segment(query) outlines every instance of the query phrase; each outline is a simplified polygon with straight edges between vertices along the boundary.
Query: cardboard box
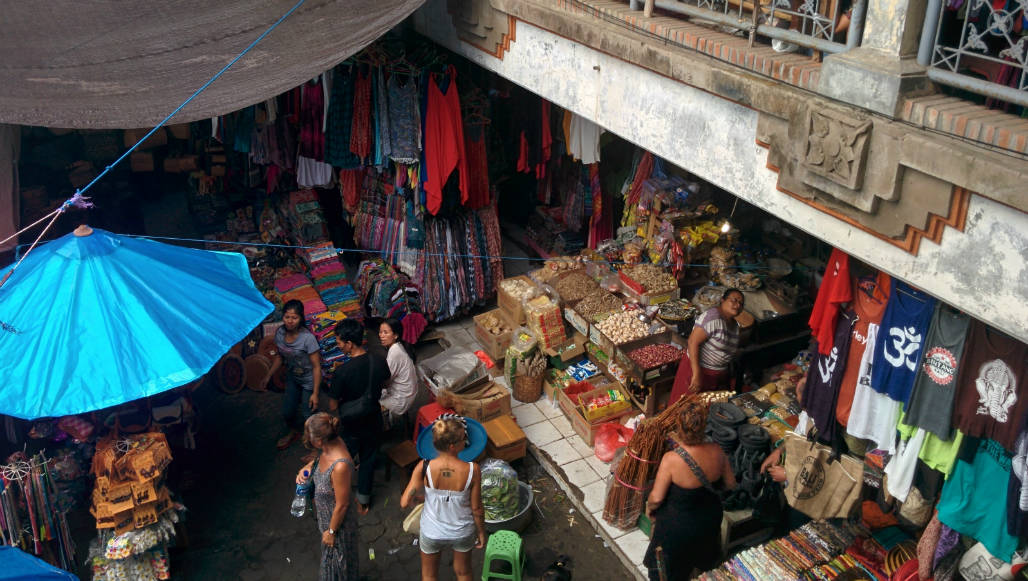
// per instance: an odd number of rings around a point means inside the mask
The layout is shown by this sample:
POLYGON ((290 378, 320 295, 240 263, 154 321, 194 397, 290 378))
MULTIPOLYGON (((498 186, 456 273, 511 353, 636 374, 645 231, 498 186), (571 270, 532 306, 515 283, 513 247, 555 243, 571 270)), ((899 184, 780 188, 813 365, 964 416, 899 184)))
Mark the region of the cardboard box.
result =
POLYGON ((575 330, 579 334, 588 336, 590 326, 587 320, 571 307, 567 305, 564 309, 565 318, 568 322, 575 330))
MULTIPOLYGON (((515 325, 522 325, 525 321, 525 314, 520 300, 515 298, 504 291, 501 285, 497 287, 497 303, 507 316, 508 321, 515 325)), ((535 287, 535 282, 527 276, 521 275, 510 279, 521 280, 535 287)))
POLYGON ((522 430, 516 423, 511 415, 507 414, 495 418, 482 424, 486 430, 488 438, 486 453, 488 457, 497 458, 509 462, 522 458, 527 454, 527 438, 522 430))
POLYGON ((507 388, 490 381, 481 386, 462 394, 458 397, 457 410, 460 414, 482 422, 501 416, 511 414, 511 392, 507 388))
POLYGON ((503 309, 498 308, 488 312, 478 315, 474 317, 476 337, 486 353, 496 362, 502 361, 510 344, 514 325, 513 325, 505 314, 503 309), (506 332, 496 335, 489 332, 480 322, 490 315, 495 316, 507 328, 506 332))
POLYGON ((585 352, 585 345, 588 341, 587 337, 580 333, 576 333, 572 337, 559 346, 543 349, 543 353, 550 358, 550 365, 559 369, 565 369, 568 363, 579 360, 585 352))
POLYGON ((567 408, 564 403, 568 398, 560 399, 561 407, 572 426, 574 430, 590 447, 594 445, 595 434, 601 425, 610 421, 618 421, 623 417, 632 414, 632 408, 628 409, 595 422, 587 421, 578 408, 567 408))

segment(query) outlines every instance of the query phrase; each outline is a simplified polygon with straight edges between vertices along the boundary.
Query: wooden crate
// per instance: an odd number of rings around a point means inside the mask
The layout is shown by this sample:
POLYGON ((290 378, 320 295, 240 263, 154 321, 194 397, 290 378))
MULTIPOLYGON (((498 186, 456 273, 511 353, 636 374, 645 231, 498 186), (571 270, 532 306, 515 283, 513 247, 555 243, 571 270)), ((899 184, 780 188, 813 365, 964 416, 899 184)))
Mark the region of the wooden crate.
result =
POLYGON ((523 431, 510 415, 502 415, 483 423, 488 438, 486 452, 487 457, 497 458, 509 462, 522 458, 527 454, 527 438, 523 431))
POLYGON ((615 362, 625 370, 627 374, 641 384, 648 385, 675 375, 678 367, 677 361, 650 368, 642 368, 628 356, 632 351, 648 345, 659 344, 673 344, 684 350, 687 348, 687 340, 677 333, 670 330, 665 331, 617 346, 614 355, 615 362))
POLYGON ((498 308, 486 313, 481 314, 474 317, 476 337, 486 353, 492 358, 494 362, 499 362, 503 360, 507 349, 510 345, 514 325, 513 325, 503 309, 498 308), (506 326, 508 330, 500 335, 492 335, 480 322, 488 315, 493 315, 502 321, 506 326))
MULTIPOLYGON (((520 301, 507 293, 502 289, 502 285, 497 287, 497 299, 498 305, 504 312, 507 316, 508 321, 516 325, 522 325, 525 321, 525 315, 520 301)), ((521 276, 511 277, 512 279, 521 280, 536 287, 536 283, 529 277, 522 275, 521 276)))

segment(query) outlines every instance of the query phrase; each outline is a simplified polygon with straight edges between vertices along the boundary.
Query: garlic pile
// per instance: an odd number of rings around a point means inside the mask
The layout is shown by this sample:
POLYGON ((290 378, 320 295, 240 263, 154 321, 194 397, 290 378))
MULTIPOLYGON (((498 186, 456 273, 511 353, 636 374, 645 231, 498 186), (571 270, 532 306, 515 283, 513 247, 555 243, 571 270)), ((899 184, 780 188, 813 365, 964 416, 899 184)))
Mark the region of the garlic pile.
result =
POLYGON ((532 297, 536 291, 536 287, 530 283, 520 279, 508 279, 500 282, 500 286, 502 290, 516 300, 520 301, 524 299, 532 297))
POLYGON ((492 335, 502 335, 512 330, 502 319, 490 313, 483 316, 479 321, 483 328, 492 335))
POLYGON ((622 312, 612 315, 596 325, 599 330, 616 345, 618 345, 645 337, 648 333, 647 325, 641 321, 631 312, 622 312))

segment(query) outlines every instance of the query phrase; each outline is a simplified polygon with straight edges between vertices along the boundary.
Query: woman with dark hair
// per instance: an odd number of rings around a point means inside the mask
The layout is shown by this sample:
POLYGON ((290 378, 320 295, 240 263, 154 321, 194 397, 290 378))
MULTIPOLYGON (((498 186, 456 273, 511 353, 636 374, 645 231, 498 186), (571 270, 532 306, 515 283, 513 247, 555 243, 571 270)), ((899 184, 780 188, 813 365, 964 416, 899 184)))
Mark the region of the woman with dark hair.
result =
POLYGON ((729 288, 723 292, 720 304, 707 310, 697 318, 689 338, 686 356, 681 359, 672 388, 670 401, 674 402, 687 394, 726 388, 731 382, 729 366, 737 355, 739 344, 739 326, 735 319, 744 311, 745 297, 739 289, 729 288))
POLYGON ((299 437, 303 422, 318 409, 322 377, 320 347, 314 335, 305 325, 304 309, 303 303, 297 300, 290 300, 283 305, 282 326, 277 329, 274 336, 276 351, 269 373, 262 383, 265 388, 270 380, 281 367, 285 366, 285 387, 282 410, 286 433, 277 442, 278 450, 285 450, 299 437), (303 419, 298 421, 296 416, 298 408, 303 419))
POLYGON ((303 441, 304 447, 316 451, 311 460, 297 473, 296 484, 302 484, 312 477, 314 505, 321 534, 322 552, 319 581, 356 581, 359 577, 358 571, 359 561, 357 547, 359 541, 357 519, 352 508, 353 499, 350 488, 355 468, 348 449, 338 434, 340 420, 327 413, 321 412, 310 416, 305 423, 303 441))
POLYGON ((390 378, 389 368, 381 356, 367 351, 364 347, 365 330, 362 324, 352 318, 339 321, 334 330, 339 348, 350 359, 335 371, 328 391, 333 400, 333 410, 337 407, 341 426, 341 435, 349 450, 356 454, 359 462, 357 494, 358 510, 360 514, 366 514, 370 506, 375 466, 381 441, 382 419, 380 401, 383 388, 390 378))
POLYGON ((646 513, 653 523, 652 536, 644 558, 651 581, 661 579, 661 568, 667 581, 690 579, 693 568, 704 571, 716 565, 720 558, 720 529, 723 515, 720 494, 714 485, 720 482, 725 490, 734 489, 736 482, 728 458, 717 444, 705 442, 705 430, 707 422, 707 405, 697 400, 685 403, 679 418, 674 450, 665 453, 660 463, 653 487, 647 500, 646 513))
POLYGON ((386 360, 391 376, 380 401, 381 405, 389 411, 391 419, 398 418, 407 412, 413 403, 417 394, 417 377, 411 352, 406 343, 402 342, 403 330, 402 322, 394 318, 385 318, 379 326, 379 338, 382 345, 387 351, 386 360))
POLYGON ((437 580, 441 551, 452 548, 454 573, 459 581, 472 581, 471 550, 484 547, 486 541, 484 511, 481 495, 481 473, 476 463, 461 461, 458 456, 467 444, 467 429, 462 418, 454 416, 441 416, 431 427, 434 446, 439 454, 435 459, 422 461, 421 466, 415 470, 401 500, 401 508, 408 508, 420 489, 424 491, 425 502, 420 522, 419 548, 421 552, 422 580, 437 580))

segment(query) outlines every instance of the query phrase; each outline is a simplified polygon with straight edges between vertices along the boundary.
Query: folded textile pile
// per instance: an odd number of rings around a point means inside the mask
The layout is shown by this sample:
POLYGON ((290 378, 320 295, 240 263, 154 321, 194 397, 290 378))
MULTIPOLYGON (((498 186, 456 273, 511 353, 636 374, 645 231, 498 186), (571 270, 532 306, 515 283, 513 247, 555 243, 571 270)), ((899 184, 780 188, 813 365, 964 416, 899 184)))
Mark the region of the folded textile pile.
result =
POLYGON ((785 536, 739 553, 716 569, 704 573, 695 578, 705 581, 726 581, 740 579, 755 581, 775 580, 820 579, 821 567, 830 563, 839 568, 863 568, 855 558, 837 559, 858 537, 869 537, 869 532, 862 527, 844 522, 836 524, 825 521, 812 521, 785 536))
POLYGON ((321 352, 323 377, 327 381, 331 380, 332 375, 336 368, 349 360, 349 357, 340 350, 334 331, 335 324, 349 317, 344 312, 337 310, 330 310, 308 318, 308 327, 318 340, 321 352))
POLYGON ((307 276, 299 273, 292 273, 276 280, 274 284, 283 304, 291 300, 299 300, 304 305, 304 313, 308 320, 313 316, 328 310, 325 304, 307 276))
POLYGON ((287 218, 291 224, 292 231, 301 245, 308 245, 328 238, 325 220, 316 192, 308 189, 290 193, 284 209, 287 218))
POLYGON ((301 256, 310 268, 310 274, 313 280, 313 286, 320 295, 322 300, 329 309, 343 311, 350 317, 359 317, 360 307, 357 298, 357 294, 347 280, 345 267, 338 258, 338 250, 329 242, 322 242, 314 246, 300 251, 301 256))

